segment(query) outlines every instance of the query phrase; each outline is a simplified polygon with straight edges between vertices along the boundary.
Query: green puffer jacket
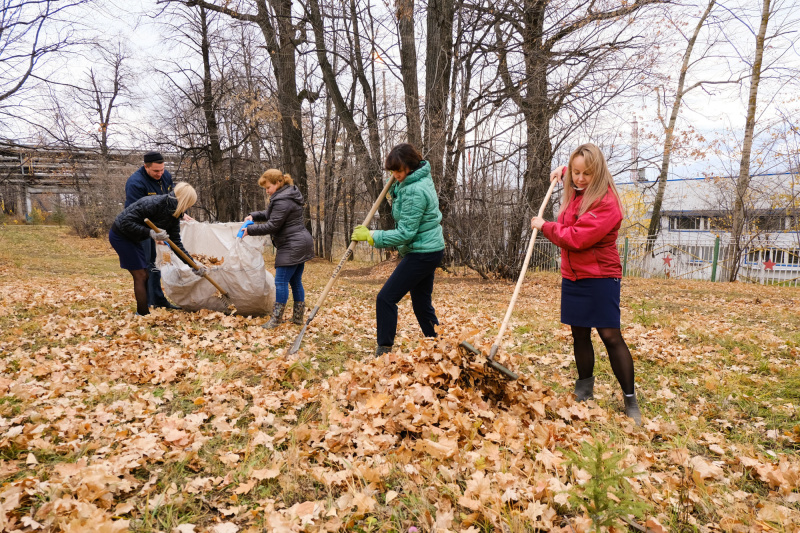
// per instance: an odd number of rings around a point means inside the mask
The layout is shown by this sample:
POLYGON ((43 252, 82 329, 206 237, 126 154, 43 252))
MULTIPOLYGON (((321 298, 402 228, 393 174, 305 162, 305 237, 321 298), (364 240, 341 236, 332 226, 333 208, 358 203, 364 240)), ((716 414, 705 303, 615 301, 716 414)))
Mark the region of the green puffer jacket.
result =
POLYGON ((397 247, 401 256, 411 253, 427 253, 440 251, 445 248, 438 197, 430 172, 430 164, 424 160, 422 166, 408 175, 402 182, 393 184, 389 191, 392 200, 392 215, 397 226, 392 230, 375 230, 372 235, 376 248, 397 247))

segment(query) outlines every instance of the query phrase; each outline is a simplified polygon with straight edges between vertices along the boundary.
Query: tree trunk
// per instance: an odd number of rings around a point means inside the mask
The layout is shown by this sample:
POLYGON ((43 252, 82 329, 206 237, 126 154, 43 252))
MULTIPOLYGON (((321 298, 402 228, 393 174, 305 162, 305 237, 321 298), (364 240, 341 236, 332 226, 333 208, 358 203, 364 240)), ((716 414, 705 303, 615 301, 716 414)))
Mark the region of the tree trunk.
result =
POLYGON ((409 143, 421 150, 422 144, 422 138, 420 120, 420 111, 418 87, 416 45, 414 27, 414 0, 396 0, 396 12, 399 23, 400 53, 400 68, 404 89, 405 111, 407 123, 407 139, 409 143))
POLYGON ((658 186, 652 209, 652 213, 648 229, 646 251, 651 252, 660 229, 661 208, 665 191, 672 152, 675 126, 682 102, 682 98, 690 89, 684 90, 686 77, 689 67, 693 49, 699 34, 714 5, 716 0, 710 0, 693 33, 687 44, 686 50, 684 54, 674 101, 668 123, 664 125, 665 133, 664 149, 662 159, 662 164, 658 180, 658 186))
POLYGON ((203 97, 202 106, 208 134, 208 147, 206 151, 209 158, 209 167, 211 187, 217 220, 225 222, 234 220, 236 214, 232 212, 235 208, 231 200, 233 191, 230 182, 224 177, 223 164, 223 156, 220 141, 219 129, 216 117, 216 104, 213 93, 207 16, 205 8, 200 6, 201 53, 203 60, 203 97))
POLYGON ((430 163, 432 177, 438 186, 444 175, 444 164, 446 141, 446 129, 447 109, 453 53, 453 34, 454 0, 429 0, 427 14, 426 79, 426 103, 424 141, 427 159, 430 163))
MULTIPOLYGON (((277 50, 270 50, 278 89, 276 99, 281 119, 281 135, 283 144, 282 157, 283 172, 291 175, 295 184, 300 190, 304 197, 308 197, 307 173, 306 166, 307 159, 302 132, 302 117, 301 100, 298 96, 296 81, 296 62, 294 38, 295 30, 292 20, 292 0, 272 0, 270 3, 275 11, 276 28, 270 24, 263 0, 259 2, 260 15, 263 6, 264 14, 260 17, 264 22, 261 27, 266 39, 271 40, 270 36, 275 34, 277 28, 277 50)), ((311 232, 310 211, 309 203, 305 203, 304 214, 307 229, 311 232)))
POLYGON ((728 281, 736 281, 743 252, 742 242, 746 218, 746 209, 745 200, 749 189, 750 179, 750 161, 756 115, 758 89, 760 81, 767 26, 769 21, 771 0, 763 0, 760 25, 756 40, 755 55, 751 72, 751 83, 749 93, 745 130, 739 172, 736 185, 735 198, 730 248, 727 260, 728 264, 728 281))

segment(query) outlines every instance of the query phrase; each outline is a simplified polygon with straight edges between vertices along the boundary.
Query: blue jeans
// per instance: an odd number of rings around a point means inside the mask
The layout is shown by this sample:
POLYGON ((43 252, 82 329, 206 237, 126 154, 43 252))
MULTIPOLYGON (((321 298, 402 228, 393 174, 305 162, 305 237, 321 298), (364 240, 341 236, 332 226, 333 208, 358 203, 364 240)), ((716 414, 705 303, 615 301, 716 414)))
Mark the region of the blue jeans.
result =
POLYGON ((276 302, 286 304, 288 300, 288 292, 289 285, 291 285, 293 302, 304 302, 304 289, 302 283, 302 276, 304 269, 304 263, 295 265, 276 267, 275 283, 276 289, 276 302))
POLYGON ((437 337, 434 326, 439 324, 431 299, 433 287, 435 269, 439 266, 443 258, 444 251, 427 253, 409 253, 402 259, 377 296, 376 301, 377 335, 377 344, 381 346, 393 346, 396 334, 398 315, 398 308, 397 303, 410 291, 413 311, 422 330, 423 334, 427 337, 437 337))

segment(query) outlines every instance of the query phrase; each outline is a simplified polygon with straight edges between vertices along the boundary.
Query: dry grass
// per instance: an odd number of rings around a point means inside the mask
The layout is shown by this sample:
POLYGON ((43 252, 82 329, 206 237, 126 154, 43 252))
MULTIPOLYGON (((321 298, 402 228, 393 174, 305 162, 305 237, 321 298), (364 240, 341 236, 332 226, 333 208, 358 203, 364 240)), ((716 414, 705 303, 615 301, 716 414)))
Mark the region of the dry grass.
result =
MULTIPOLYGON (((195 524, 198 530, 309 530, 406 531, 413 526, 423 530, 522 531, 588 528, 581 509, 565 502, 582 474, 566 469, 559 454, 596 435, 627 454, 627 462, 644 473, 631 481, 640 497, 653 503, 652 517, 672 531, 797 531, 800 526, 800 463, 796 457, 800 440, 800 318, 798 289, 685 281, 626 279, 623 284, 623 333, 634 355, 646 428, 634 429, 621 413, 619 389, 598 341, 596 405, 575 405, 569 394, 574 377, 569 331, 558 322, 559 277, 551 274, 530 275, 519 301, 500 356, 524 377, 509 387, 492 382, 475 363, 461 361, 454 347, 463 337, 488 350, 514 288, 512 283, 438 273, 434 298, 443 333, 436 343, 421 338, 407 299, 401 302, 398 353, 374 361, 374 297, 394 265, 348 264, 309 331, 296 358, 284 355, 299 328, 288 324, 268 333, 258 326, 264 319, 204 313, 161 312, 135 320, 130 282, 106 242, 73 238, 60 228, 37 226, 0 228, 0 473, 6 481, 0 491, 0 529, 32 531, 35 523, 54 530, 103 525, 107 530, 171 531, 180 524, 195 524)), ((304 281, 311 307, 334 266, 316 259, 307 265, 304 281)))

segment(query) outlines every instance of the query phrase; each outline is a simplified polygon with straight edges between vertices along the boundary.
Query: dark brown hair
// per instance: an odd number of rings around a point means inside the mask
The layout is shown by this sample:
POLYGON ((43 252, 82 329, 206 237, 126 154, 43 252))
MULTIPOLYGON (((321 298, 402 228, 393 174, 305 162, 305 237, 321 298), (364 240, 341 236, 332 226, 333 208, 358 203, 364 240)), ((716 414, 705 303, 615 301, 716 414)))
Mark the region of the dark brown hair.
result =
POLYGON ((387 156, 385 162, 385 170, 394 171, 401 171, 405 170, 412 172, 419 167, 422 157, 413 145, 407 143, 403 143, 394 147, 387 156))

